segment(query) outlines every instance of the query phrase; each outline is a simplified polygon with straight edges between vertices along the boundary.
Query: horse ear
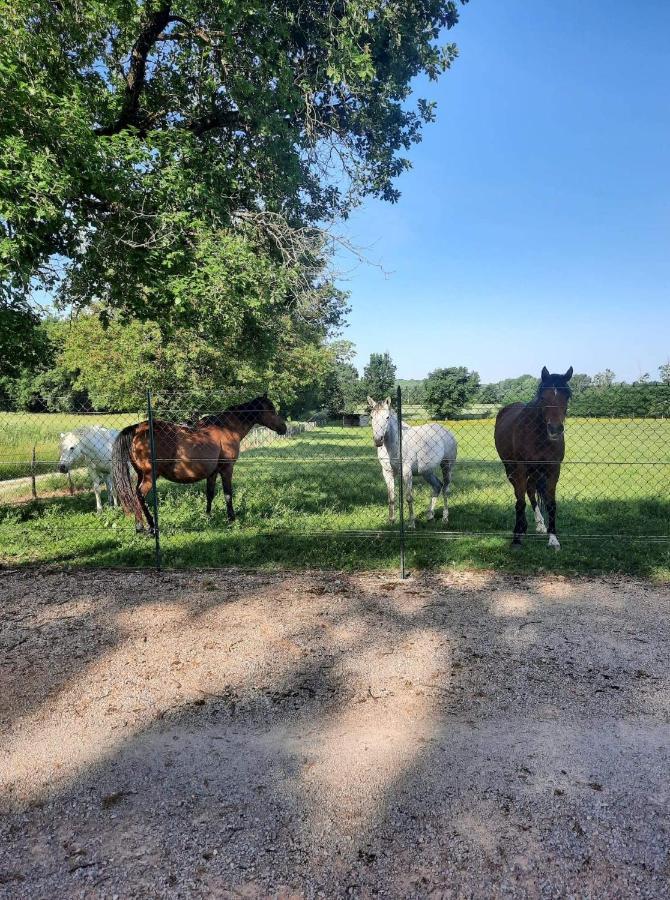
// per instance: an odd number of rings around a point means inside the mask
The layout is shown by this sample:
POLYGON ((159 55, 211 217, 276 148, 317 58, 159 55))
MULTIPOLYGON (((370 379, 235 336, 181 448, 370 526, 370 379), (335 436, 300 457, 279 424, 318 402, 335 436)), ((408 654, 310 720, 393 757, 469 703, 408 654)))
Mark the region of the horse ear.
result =
POLYGON ((564 376, 564 378, 566 382, 570 380, 573 374, 573 367, 571 366, 567 371, 564 376))
POLYGON ((368 395, 367 399, 367 403, 370 409, 374 408, 376 404, 374 400, 368 395))
POLYGON ((268 397, 268 391, 266 390, 263 395, 263 399, 267 399, 268 397))
POLYGON ((541 373, 541 379, 544 381, 550 378, 550 374, 546 366, 544 366, 541 373))
POLYGON ((65 433, 63 432, 62 433, 61 431, 60 436, 62 439, 65 435, 65 433))
POLYGON ((391 404, 391 399, 390 397, 386 397, 384 401, 385 405, 390 408, 391 404))

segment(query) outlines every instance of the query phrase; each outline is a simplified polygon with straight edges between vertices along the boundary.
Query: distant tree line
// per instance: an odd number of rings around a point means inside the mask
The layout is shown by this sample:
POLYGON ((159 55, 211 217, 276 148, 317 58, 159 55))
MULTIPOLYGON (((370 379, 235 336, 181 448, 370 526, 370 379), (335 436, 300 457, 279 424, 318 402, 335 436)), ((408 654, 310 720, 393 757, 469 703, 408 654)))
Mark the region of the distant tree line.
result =
MULTIPOLYGON (((616 374, 609 368, 593 376, 576 372, 571 379, 572 399, 570 405, 570 415, 589 417, 670 417, 670 362, 659 367, 659 379, 653 382, 647 373, 633 383, 615 382, 616 374)), ((482 385, 478 398, 479 403, 500 406, 515 402, 529 402, 535 395, 538 383, 537 376, 523 375, 516 378, 505 379, 495 383, 482 385)))
MULTIPOLYGON (((29 349, 0 365, 0 408, 36 412, 115 411, 143 409, 147 389, 151 389, 158 405, 183 415, 235 402, 267 389, 286 414, 296 419, 320 415, 332 418, 364 409, 368 395, 378 400, 395 395, 398 384, 402 388, 404 409, 419 408, 433 418, 446 419, 467 415, 486 415, 511 402, 530 402, 537 392, 538 377, 528 374, 481 385, 478 373, 461 366, 438 368, 423 379, 396 379, 396 365, 388 352, 372 353, 361 375, 352 361, 356 350, 350 341, 326 341, 326 331, 300 332, 292 322, 285 322, 285 348, 270 359, 260 353, 254 361, 235 341, 217 344, 197 328, 174 328, 167 334, 155 323, 114 317, 105 324, 94 307, 70 319, 49 318, 31 322, 29 349)), ((617 382, 610 368, 593 376, 578 372, 572 376, 570 415, 598 417, 670 417, 670 362, 659 367, 659 379, 653 382, 647 373, 631 384, 617 382)))

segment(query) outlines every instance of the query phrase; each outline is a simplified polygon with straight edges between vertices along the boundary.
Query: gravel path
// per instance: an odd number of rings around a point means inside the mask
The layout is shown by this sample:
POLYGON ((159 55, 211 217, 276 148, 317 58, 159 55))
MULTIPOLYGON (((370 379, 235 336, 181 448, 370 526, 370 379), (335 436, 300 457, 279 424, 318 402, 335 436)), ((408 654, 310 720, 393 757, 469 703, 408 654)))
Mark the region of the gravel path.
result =
POLYGON ((335 896, 546 897, 669 897, 670 886, 670 592, 667 587, 629 580, 518 578, 483 573, 417 577, 402 583, 383 575, 194 573, 39 571, 0 573, 3 626, 0 641, 0 896, 24 898, 335 896))

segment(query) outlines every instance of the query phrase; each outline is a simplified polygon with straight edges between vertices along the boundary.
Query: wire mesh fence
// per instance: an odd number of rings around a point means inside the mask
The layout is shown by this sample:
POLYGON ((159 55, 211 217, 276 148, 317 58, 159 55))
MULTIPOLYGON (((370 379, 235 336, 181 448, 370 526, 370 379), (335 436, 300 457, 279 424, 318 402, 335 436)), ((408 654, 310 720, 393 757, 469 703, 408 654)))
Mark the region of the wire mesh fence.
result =
POLYGON ((447 562, 447 539, 495 540, 506 548, 511 537, 550 544, 555 516, 557 541, 628 541, 670 547, 670 419, 572 417, 559 389, 538 402, 504 435, 492 409, 487 417, 436 422, 417 410, 403 410, 401 392, 390 403, 380 399, 364 416, 335 421, 285 422, 265 397, 226 410, 223 398, 210 398, 205 408, 193 408, 188 395, 167 392, 125 413, 46 413, 0 412, 0 559, 6 563, 41 562, 138 566, 206 566, 286 564, 292 566, 397 566, 406 555, 408 564, 447 562))

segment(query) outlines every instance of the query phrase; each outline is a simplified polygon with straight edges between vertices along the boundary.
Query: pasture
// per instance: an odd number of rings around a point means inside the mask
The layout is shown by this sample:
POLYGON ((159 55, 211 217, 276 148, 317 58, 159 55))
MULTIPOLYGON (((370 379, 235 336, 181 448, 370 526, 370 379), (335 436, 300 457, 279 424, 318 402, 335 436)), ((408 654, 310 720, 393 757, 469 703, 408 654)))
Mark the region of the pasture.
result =
MULTIPOLYGON (((425 519, 430 492, 420 479, 415 480, 417 531, 406 539, 409 567, 501 568, 509 571, 630 572, 666 579, 670 571, 670 422, 662 420, 568 419, 566 458, 558 488, 558 532, 564 549, 559 555, 548 551, 545 538, 530 531, 521 555, 510 555, 508 543, 513 521, 513 496, 493 446, 493 419, 448 422, 458 438, 459 450, 450 499, 449 531, 425 519)), ((369 430, 328 426, 286 438, 273 437, 260 447, 249 444, 235 467, 234 486, 238 521, 229 526, 219 484, 211 519, 205 516, 204 482, 190 487, 159 482, 159 512, 164 564, 169 567, 263 566, 361 568, 395 568, 398 563, 398 535, 387 522, 386 490, 369 430)), ((68 494, 65 476, 56 474, 59 432, 90 423, 119 428, 139 418, 130 414, 109 416, 2 414, 0 446, 0 559, 6 564, 65 563, 77 565, 151 565, 154 542, 134 534, 132 520, 111 509, 96 516, 90 485, 76 472, 74 496, 68 494), (32 444, 36 445, 39 502, 30 502, 30 482, 13 480, 29 473, 32 444)))

